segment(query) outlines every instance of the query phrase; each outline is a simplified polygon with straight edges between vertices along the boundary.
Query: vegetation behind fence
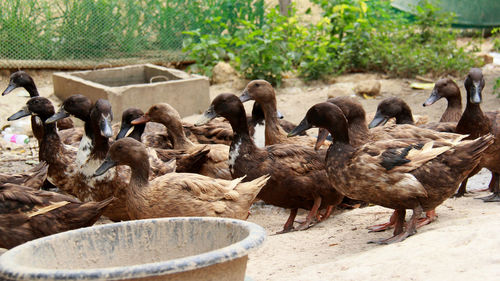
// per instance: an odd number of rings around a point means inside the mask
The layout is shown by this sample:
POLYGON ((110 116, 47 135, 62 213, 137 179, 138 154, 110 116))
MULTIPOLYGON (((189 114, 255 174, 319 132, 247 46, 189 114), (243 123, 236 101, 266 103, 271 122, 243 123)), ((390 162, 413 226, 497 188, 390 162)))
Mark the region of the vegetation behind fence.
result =
MULTIPOLYGON (((224 30, 219 26, 205 24, 207 18, 215 18, 226 24, 230 32, 235 29, 237 19, 245 19, 257 25, 261 25, 264 15, 264 0, 172 0, 168 1, 156 0, 82 0, 78 1, 68 0, 39 1, 25 0, 0 1, 0 61, 1 67, 19 67, 16 61, 23 60, 23 64, 44 61, 65 61, 72 60, 99 63, 115 59, 134 58, 144 60, 179 61, 185 59, 186 54, 182 50, 182 43, 185 36, 184 31, 198 29, 204 34, 218 35, 224 30)), ((25 65, 21 67, 37 67, 25 65)))

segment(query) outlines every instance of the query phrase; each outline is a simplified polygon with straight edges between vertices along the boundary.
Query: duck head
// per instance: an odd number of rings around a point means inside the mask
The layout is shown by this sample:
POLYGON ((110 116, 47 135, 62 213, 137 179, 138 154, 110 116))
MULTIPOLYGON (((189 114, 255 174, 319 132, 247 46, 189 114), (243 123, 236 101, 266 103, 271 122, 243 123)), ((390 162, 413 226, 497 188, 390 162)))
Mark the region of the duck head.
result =
POLYGON ((73 116, 83 121, 89 121, 90 113, 92 109, 92 103, 89 98, 85 96, 80 94, 76 94, 69 97, 64 101, 57 113, 50 117, 47 121, 47 123, 52 123, 64 118, 71 116, 73 116))
POLYGON ((39 97, 34 97, 29 100, 23 108, 8 118, 8 121, 11 121, 19 119, 23 117, 32 115, 39 116, 43 120, 47 119, 54 114, 54 108, 51 102, 46 98, 37 96, 39 97))
MULTIPOLYGON (((122 118, 120 130, 116 138, 117 140, 123 138, 124 138, 127 133, 134 125, 132 125, 132 121, 133 121, 140 118, 144 115, 143 111, 137 108, 127 108, 122 114, 122 118)), ((145 126, 145 124, 138 124, 140 125, 135 125, 138 126, 145 126)))
POLYGON ((9 94, 10 92, 19 87, 24 87, 30 93, 30 97, 38 96, 38 94, 34 81, 31 76, 29 76, 26 72, 22 71, 17 71, 10 76, 10 79, 9 84, 5 90, 3 91, 2 96, 9 94))
POLYGON ((98 99, 95 104, 90 113, 90 118, 92 122, 94 128, 94 132, 97 131, 104 137, 107 138, 112 137, 113 133, 111 125, 113 118, 113 113, 111 107, 111 105, 108 100, 102 99, 98 99))
POLYGON ((413 120, 411 110, 407 104, 401 99, 396 97, 391 97, 385 99, 379 103, 376 113, 373 120, 370 123, 368 127, 372 128, 386 124, 389 119, 395 117, 397 124, 409 124, 413 123, 413 120))
POLYGON ((485 82, 481 69, 477 68, 472 68, 466 78, 464 84, 465 88, 467 92, 468 101, 473 104, 477 104, 481 103, 482 99, 482 90, 485 86, 485 82))
POLYGON ((177 111, 170 105, 166 103, 159 103, 150 107, 148 111, 141 117, 132 121, 131 124, 134 125, 142 124, 151 121, 165 124, 169 124, 173 122, 179 122, 181 119, 181 117, 177 111))
POLYGON ((444 78, 439 80, 435 83, 435 84, 433 89, 429 97, 423 104, 424 107, 429 106, 433 104, 437 101, 442 98, 446 98, 447 99, 457 97, 460 99, 460 91, 458 87, 454 81, 450 78, 444 78))
POLYGON ((262 103, 267 103, 275 100, 275 93, 274 89, 270 83, 264 80, 254 80, 248 83, 246 87, 241 94, 240 97, 241 102, 245 102, 249 100, 254 100, 259 103, 264 104, 262 103))
MULTIPOLYGON (((257 105, 254 104, 252 111, 252 116, 254 116, 254 110, 256 111, 255 114, 260 114, 258 113, 264 114, 262 110, 261 104, 275 103, 276 99, 276 95, 274 89, 270 83, 264 80, 252 80, 246 87, 241 94, 239 98, 241 102, 245 102, 250 100, 254 100, 257 105)), ((276 116, 277 118, 281 119, 284 117, 277 109, 276 116)))
POLYGON ((198 126, 203 125, 207 123, 216 117, 221 116, 229 120, 232 126, 236 118, 241 118, 242 115, 245 119, 244 123, 246 124, 245 110, 242 103, 238 97, 232 94, 228 93, 224 93, 218 95, 212 102, 210 106, 203 114, 199 120, 195 125, 198 126))
POLYGON ((126 165, 132 167, 145 163, 145 164, 149 165, 147 151, 144 145, 140 142, 134 139, 126 137, 116 141, 111 145, 104 161, 94 173, 93 176, 99 176, 103 174, 110 169, 118 165, 126 165))
MULTIPOLYGON (((366 113, 361 104, 358 100, 352 97, 342 96, 344 97, 337 97, 328 99, 327 102, 337 105, 342 111, 347 119, 349 124, 358 124, 361 126, 366 126, 366 113)), ((315 151, 319 149, 327 138, 329 134, 328 130, 324 128, 319 128, 317 140, 315 147, 315 151)))
POLYGON ((343 112, 337 105, 327 102, 319 103, 313 106, 307 111, 306 115, 296 128, 293 129, 288 135, 289 137, 297 135, 311 128, 316 127, 327 129, 333 137, 334 141, 349 143, 348 130, 348 122, 343 112))

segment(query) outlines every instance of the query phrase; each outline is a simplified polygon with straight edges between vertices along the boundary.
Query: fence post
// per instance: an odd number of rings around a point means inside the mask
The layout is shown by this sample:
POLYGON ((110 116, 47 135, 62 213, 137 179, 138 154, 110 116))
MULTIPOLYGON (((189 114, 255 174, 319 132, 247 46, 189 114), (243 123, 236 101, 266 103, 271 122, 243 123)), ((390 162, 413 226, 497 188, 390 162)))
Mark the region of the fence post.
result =
POLYGON ((291 0, 279 0, 280 6, 280 13, 285 16, 289 16, 290 10, 291 0))

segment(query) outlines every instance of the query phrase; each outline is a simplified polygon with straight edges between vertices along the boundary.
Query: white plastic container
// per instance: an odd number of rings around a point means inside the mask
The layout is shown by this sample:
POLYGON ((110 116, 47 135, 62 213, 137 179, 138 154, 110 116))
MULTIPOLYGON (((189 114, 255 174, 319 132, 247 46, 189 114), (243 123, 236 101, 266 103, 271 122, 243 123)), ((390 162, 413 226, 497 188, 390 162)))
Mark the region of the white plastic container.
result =
POLYGON ((29 138, 27 135, 19 134, 2 133, 3 139, 9 142, 12 142, 18 144, 28 144, 29 142, 29 138))

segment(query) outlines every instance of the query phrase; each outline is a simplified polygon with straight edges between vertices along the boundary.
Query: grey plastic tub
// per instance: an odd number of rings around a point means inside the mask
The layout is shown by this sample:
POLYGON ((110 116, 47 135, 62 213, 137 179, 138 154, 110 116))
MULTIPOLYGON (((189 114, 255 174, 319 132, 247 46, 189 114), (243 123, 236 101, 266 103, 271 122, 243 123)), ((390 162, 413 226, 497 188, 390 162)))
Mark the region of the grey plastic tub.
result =
POLYGON ((0 257, 0 280, 14 280, 244 280, 248 252, 262 244, 266 236, 263 228, 255 224, 240 220, 217 218, 191 218, 170 218, 141 220, 102 225, 65 232, 31 241, 10 250, 0 257))

